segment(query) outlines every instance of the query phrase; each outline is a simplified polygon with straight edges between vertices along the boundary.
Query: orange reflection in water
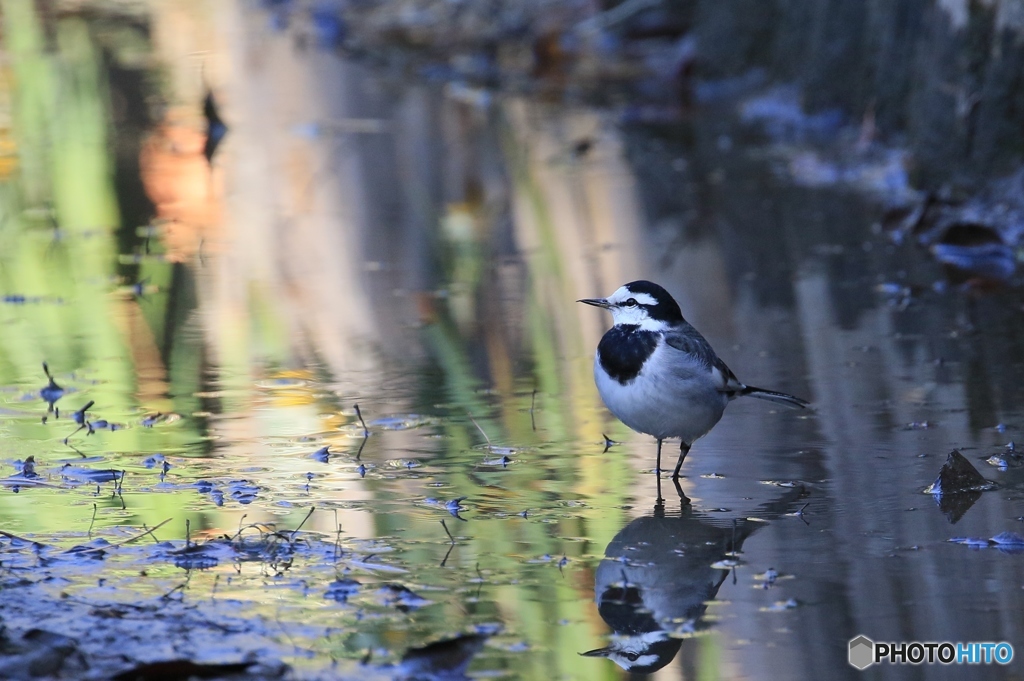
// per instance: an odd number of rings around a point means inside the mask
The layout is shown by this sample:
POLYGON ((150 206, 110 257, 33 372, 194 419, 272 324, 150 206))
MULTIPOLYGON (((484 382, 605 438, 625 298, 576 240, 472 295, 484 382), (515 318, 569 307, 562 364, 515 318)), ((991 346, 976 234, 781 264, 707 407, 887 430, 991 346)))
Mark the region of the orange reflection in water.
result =
POLYGON ((184 111, 171 110, 145 141, 140 152, 140 164, 142 179, 146 193, 156 207, 156 220, 164 223, 167 257, 174 262, 185 262, 196 254, 201 244, 210 242, 222 223, 222 209, 223 181, 221 176, 202 154, 207 135, 184 122, 184 111))

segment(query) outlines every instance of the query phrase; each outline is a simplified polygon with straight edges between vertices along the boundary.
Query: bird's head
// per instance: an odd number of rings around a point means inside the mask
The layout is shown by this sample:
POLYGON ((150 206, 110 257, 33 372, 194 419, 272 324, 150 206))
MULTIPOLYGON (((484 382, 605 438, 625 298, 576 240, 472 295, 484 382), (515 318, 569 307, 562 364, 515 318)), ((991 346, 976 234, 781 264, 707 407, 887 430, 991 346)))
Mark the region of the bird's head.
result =
POLYGON ((674 659, 681 646, 681 639, 670 637, 666 632, 660 630, 652 632, 616 637, 610 646, 603 648, 580 653, 581 656, 592 657, 603 657, 613 661, 623 669, 635 674, 649 674, 666 666, 674 659))
POLYGON ((680 308, 670 294, 661 286, 645 280, 638 280, 622 286, 607 298, 583 299, 577 301, 611 311, 615 325, 634 325, 647 330, 661 330, 684 321, 680 308))

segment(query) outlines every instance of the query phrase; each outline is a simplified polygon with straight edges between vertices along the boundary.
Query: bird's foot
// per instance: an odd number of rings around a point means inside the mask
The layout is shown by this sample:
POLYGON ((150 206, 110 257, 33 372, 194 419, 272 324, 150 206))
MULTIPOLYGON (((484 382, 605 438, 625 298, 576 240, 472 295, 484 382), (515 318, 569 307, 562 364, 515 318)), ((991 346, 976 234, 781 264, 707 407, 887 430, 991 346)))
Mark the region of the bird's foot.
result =
POLYGON ((691 500, 685 495, 679 482, 677 477, 673 477, 673 483, 675 487, 681 503, 681 508, 685 508, 691 504, 691 500))
POLYGON ((656 501, 653 513, 655 517, 664 517, 665 513, 665 500, 659 496, 656 501))

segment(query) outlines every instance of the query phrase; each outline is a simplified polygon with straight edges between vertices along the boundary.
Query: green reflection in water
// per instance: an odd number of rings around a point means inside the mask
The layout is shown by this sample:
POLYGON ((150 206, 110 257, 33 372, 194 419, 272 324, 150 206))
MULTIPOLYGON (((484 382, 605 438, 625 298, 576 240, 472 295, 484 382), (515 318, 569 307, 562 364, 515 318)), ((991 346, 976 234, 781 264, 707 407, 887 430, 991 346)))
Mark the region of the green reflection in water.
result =
MULTIPOLYGON (((354 608, 323 599, 325 586, 346 570, 344 561, 304 558, 279 575, 258 564, 224 565, 190 575, 185 598, 208 599, 215 589, 243 616, 278 623, 268 636, 320 655, 295 664, 321 667, 331 655, 357 660, 369 648, 399 651, 477 623, 502 622, 506 630, 477 662, 480 668, 511 671, 521 678, 618 678, 613 665, 577 657, 607 631, 593 605, 593 568, 623 523, 635 477, 624 456, 601 455, 595 442, 581 444, 590 367, 566 367, 559 357, 582 354, 580 333, 571 323, 564 267, 545 198, 510 138, 506 147, 517 190, 526 194, 542 235, 542 251, 530 264, 525 310, 530 370, 496 396, 485 393, 470 360, 473 338, 461 333, 452 308, 422 331, 423 342, 444 384, 415 386, 429 404, 444 404, 443 415, 413 429, 390 432, 375 428, 361 459, 372 466, 364 480, 356 471, 359 437, 348 409, 329 386, 347 377, 314 376, 312 370, 275 371, 266 364, 286 364, 289 340, 272 297, 257 287, 250 292, 248 318, 223 322, 235 342, 214 380, 207 377, 202 330, 188 327, 189 314, 198 304, 191 270, 161 261, 159 243, 143 262, 140 277, 161 289, 138 300, 117 281, 119 257, 114 235, 121 225, 113 182, 108 96, 98 52, 86 20, 71 16, 56 19, 54 45, 48 46, 33 2, 4 1, 5 43, 16 76, 12 98, 20 167, 4 184, 4 241, 14 247, 0 253, 0 281, 5 290, 40 299, 38 303, 0 306, 0 383, 9 387, 3 428, 12 446, 5 463, 35 455, 41 471, 57 486, 63 462, 128 471, 120 497, 107 484, 0 492, 5 529, 67 547, 84 539, 96 504, 95 532, 172 520, 159 537, 181 539, 188 519, 195 539, 233 533, 243 521, 296 528, 311 505, 319 509, 305 529, 328 543, 340 521, 347 552, 380 553, 400 574, 351 571, 366 587, 354 608), (96 416, 130 426, 125 430, 76 436, 72 443, 91 458, 85 462, 59 441, 73 429, 67 417, 42 424, 42 401, 23 398, 43 385, 40 362, 47 361, 69 393, 58 403, 65 414, 94 399, 96 416), (404 615, 373 595, 377 582, 404 583, 434 603, 404 615), (209 481, 226 491, 237 478, 251 480, 259 489, 254 502, 243 505, 226 493, 223 508, 194 489, 195 481, 209 481), (469 523, 460 522, 426 499, 467 498, 469 523), (489 462, 506 451, 484 449, 470 413, 498 447, 510 447, 508 467, 489 462), (326 442, 338 452, 327 466, 311 460, 309 453, 326 442), (165 480, 143 461, 159 452, 172 464, 165 480), (180 413, 181 420, 142 427, 144 413, 180 413), (452 553, 440 524, 442 518, 459 540, 452 553), (418 459, 420 467, 389 466, 389 462, 418 459), (251 367, 253 355, 274 360, 251 367)), ((460 232, 445 273, 466 301, 482 294, 485 252, 475 234, 460 232)), ((145 580, 129 560, 111 560, 108 577, 121 579, 121 592, 156 597, 178 586, 184 573, 164 562, 148 566, 145 580)), ((363 403, 369 418, 388 416, 394 396, 383 394, 363 403)), ((716 670, 717 647, 701 647, 702 668, 716 670)), ((88 599, 89 584, 68 586, 68 593, 88 599)))
MULTIPOLYGON (((65 416, 94 399, 93 417, 132 427, 115 433, 101 431, 86 438, 82 432, 71 441, 86 455, 112 454, 116 465, 127 465, 115 455, 151 451, 182 451, 200 438, 189 419, 161 432, 138 426, 145 412, 190 412, 188 402, 176 404, 166 399, 166 391, 143 383, 165 384, 166 379, 156 338, 163 338, 167 296, 155 295, 139 301, 118 286, 116 276, 118 258, 114 236, 121 227, 115 191, 107 88, 97 47, 86 21, 73 15, 53 20, 48 38, 33 2, 4 1, 4 44, 12 69, 10 98, 18 164, 3 186, 3 248, 0 252, 0 290, 25 302, 0 305, 0 382, 9 387, 7 403, 13 417, 3 424, 16 445, 10 455, 18 459, 34 454, 41 468, 78 455, 59 442, 75 428, 68 418, 41 423, 40 401, 24 399, 45 384, 40 365, 46 360, 68 393, 57 403, 65 416)), ((147 511, 111 514, 106 522, 154 522, 175 505, 170 499, 150 505, 147 511)), ((35 512, 29 525, 35 531, 68 529, 69 518, 35 512)), ((145 269, 154 280, 165 281, 171 270, 156 248, 145 269)), ((5 495, 0 503, 13 517, 24 517, 24 501, 5 495)), ((179 381, 195 384, 195 365, 176 368, 179 381)), ((105 500, 103 505, 120 509, 121 503, 105 500)))

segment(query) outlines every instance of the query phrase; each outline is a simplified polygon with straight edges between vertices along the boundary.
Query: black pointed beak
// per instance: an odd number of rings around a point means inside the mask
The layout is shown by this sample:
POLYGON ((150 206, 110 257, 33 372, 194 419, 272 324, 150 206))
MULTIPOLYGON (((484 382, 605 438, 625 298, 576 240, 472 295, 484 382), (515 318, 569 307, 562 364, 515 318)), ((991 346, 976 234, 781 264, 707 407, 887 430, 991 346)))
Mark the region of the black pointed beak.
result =
MULTIPOLYGON (((613 649, 609 647, 605 647, 580 653, 578 653, 579 656, 592 657, 608 657, 612 650, 613 649)), ((583 302, 582 300, 577 302, 583 302)))
POLYGON ((599 298, 595 299, 581 299, 577 301, 581 303, 606 309, 610 309, 613 305, 606 299, 599 298))

